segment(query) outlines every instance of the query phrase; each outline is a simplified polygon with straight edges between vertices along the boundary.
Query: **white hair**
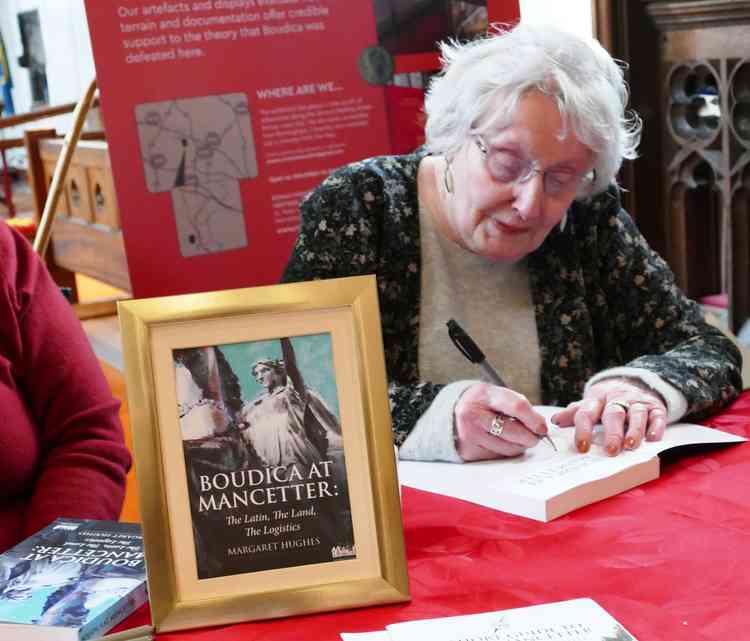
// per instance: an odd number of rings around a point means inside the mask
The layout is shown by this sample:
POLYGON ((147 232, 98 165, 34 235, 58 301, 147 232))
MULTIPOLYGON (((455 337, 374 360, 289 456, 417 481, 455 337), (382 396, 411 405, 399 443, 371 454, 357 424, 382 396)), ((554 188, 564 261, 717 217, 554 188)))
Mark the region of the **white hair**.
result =
POLYGON ((536 90, 555 97, 563 121, 562 139, 570 126, 577 139, 594 153, 596 180, 589 194, 597 193, 614 184, 623 159, 636 158, 642 123, 636 113, 626 111, 628 92, 623 76, 624 64, 614 60, 596 40, 588 41, 558 28, 520 23, 512 28, 493 26, 493 33, 465 44, 451 41, 441 44, 443 70, 430 84, 425 101, 427 148, 435 154, 453 157, 471 135, 485 131, 490 127, 510 124, 520 99, 529 91, 536 90))

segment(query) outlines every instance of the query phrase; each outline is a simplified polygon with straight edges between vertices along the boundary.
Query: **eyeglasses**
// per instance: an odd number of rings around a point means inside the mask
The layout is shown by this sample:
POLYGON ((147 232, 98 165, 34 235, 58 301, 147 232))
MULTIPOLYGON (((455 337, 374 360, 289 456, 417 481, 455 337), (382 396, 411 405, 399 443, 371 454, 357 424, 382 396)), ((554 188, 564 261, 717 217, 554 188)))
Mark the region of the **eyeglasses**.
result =
POLYGON ((484 159, 486 169, 493 179, 501 183, 524 184, 537 174, 541 175, 543 179, 544 193, 550 196, 556 196, 565 194, 575 191, 584 196, 589 191, 596 179, 596 174, 595 170, 583 173, 564 171, 539 170, 536 166, 536 162, 524 159, 513 153, 507 151, 488 148, 480 136, 476 135, 475 142, 484 159))

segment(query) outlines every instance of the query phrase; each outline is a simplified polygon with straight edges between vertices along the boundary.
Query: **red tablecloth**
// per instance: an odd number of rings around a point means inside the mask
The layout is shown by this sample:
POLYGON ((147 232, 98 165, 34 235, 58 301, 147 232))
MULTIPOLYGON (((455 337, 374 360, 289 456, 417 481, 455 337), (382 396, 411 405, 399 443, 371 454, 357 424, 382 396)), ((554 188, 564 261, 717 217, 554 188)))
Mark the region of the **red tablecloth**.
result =
MULTIPOLYGON (((719 641, 750 639, 750 442, 737 445, 684 452, 662 463, 662 478, 545 524, 506 514, 465 502, 404 487, 403 509, 412 603, 354 610, 158 635, 158 641, 339 641, 339 633, 378 630, 393 622, 489 611, 580 597, 593 597, 641 641, 719 641)), ((731 407, 705 423, 750 438, 750 392, 745 392, 731 407)), ((120 629, 148 623, 150 613, 144 608, 130 617, 120 629)))

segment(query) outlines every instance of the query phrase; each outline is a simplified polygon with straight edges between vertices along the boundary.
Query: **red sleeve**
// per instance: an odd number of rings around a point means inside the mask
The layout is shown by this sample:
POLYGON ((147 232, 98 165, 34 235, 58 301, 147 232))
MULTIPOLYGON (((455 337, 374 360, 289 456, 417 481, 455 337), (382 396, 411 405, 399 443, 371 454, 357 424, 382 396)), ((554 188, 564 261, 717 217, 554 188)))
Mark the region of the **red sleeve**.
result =
POLYGON ((18 234, 3 225, 1 243, 9 302, 15 308, 9 322, 16 322, 10 334, 16 337, 16 373, 18 388, 24 396, 31 416, 38 430, 40 447, 37 472, 24 527, 24 536, 30 535, 59 516, 116 520, 122 507, 126 475, 131 463, 118 415, 119 403, 112 395, 79 321, 30 244, 18 234))

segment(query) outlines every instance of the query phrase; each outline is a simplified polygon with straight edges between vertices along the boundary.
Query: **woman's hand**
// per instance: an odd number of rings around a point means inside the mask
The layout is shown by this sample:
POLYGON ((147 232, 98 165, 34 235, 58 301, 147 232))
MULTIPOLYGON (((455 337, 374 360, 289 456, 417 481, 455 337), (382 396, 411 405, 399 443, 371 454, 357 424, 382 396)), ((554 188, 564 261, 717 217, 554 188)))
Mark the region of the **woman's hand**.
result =
POLYGON ((662 438, 667 422, 667 409, 661 396, 638 381, 622 378, 612 378, 600 381, 589 388, 581 401, 571 403, 567 408, 553 416, 551 420, 560 427, 575 427, 575 440, 577 449, 581 452, 587 452, 591 447, 594 424, 601 423, 604 428, 604 446, 609 456, 616 456, 623 449, 636 449, 644 439, 655 442, 662 438))
POLYGON ((537 413, 525 397, 509 389, 484 383, 477 383, 467 388, 454 407, 454 417, 456 429, 456 443, 457 451, 463 460, 468 461, 518 456, 538 443, 539 439, 548 432, 544 417, 537 413), (496 436, 489 431, 498 415, 500 418, 494 423, 496 436))

